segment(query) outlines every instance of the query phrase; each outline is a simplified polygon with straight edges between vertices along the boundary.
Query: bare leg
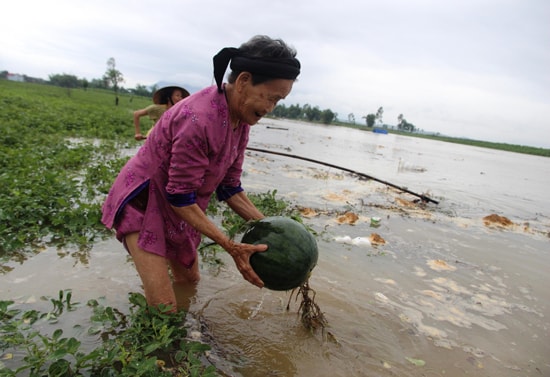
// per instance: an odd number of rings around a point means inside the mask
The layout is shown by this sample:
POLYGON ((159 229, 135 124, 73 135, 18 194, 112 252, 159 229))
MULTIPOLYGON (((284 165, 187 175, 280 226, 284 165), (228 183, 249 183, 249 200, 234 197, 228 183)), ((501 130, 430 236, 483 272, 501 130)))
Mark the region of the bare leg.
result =
POLYGON ((174 280, 173 285, 173 289, 177 298, 178 309, 182 309, 188 311, 190 306, 192 297, 197 293, 197 284, 200 279, 200 274, 198 260, 198 256, 192 267, 188 269, 184 267, 176 261, 170 261, 170 264, 174 280))
POLYGON ((126 244, 132 257, 137 270, 143 284, 145 295, 148 305, 153 306, 157 306, 160 304, 171 305, 175 311, 177 305, 176 299, 169 273, 168 264, 167 259, 158 255, 151 253, 145 251, 138 246, 138 239, 139 233, 132 233, 125 236, 126 244))
POLYGON ((190 268, 186 268, 180 264, 176 261, 171 260, 169 261, 172 272, 173 277, 175 282, 180 283, 184 283, 196 285, 200 279, 200 272, 199 270, 198 255, 194 263, 190 268))
POLYGON ((176 298, 177 302, 177 310, 183 310, 188 312, 191 305, 193 299, 197 292, 197 285, 195 284, 183 283, 173 282, 172 286, 175 293, 176 298))

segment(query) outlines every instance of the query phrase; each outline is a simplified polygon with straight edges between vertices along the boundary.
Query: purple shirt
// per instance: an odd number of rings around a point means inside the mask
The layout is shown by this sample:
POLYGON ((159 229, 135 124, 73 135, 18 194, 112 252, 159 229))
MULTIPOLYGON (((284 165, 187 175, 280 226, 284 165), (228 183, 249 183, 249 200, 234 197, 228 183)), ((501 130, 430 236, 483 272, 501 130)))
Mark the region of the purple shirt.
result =
POLYGON ((242 123, 235 129, 231 128, 228 107, 224 93, 218 93, 217 88, 213 86, 196 93, 179 102, 164 113, 136 155, 131 158, 119 173, 104 203, 102 222, 109 228, 119 228, 117 215, 133 193, 148 182, 149 197, 141 227, 138 245, 145 250, 177 261, 190 268, 196 257, 196 249, 201 239, 200 233, 180 218, 171 207, 168 197, 184 204, 192 204, 193 200, 205 211, 211 196, 218 186, 239 187, 245 150, 247 145, 250 125, 242 123))

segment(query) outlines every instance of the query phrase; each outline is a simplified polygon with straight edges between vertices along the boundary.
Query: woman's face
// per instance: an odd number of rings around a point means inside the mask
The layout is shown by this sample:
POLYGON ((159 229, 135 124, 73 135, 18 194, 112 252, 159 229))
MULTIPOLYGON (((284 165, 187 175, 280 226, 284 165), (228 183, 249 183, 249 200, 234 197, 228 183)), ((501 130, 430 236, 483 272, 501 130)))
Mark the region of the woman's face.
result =
POLYGON ((230 110, 231 114, 235 114, 240 121, 253 125, 257 123, 261 118, 272 111, 280 100, 285 98, 290 92, 293 86, 294 80, 282 79, 273 79, 257 85, 252 85, 251 74, 244 72, 240 74, 235 83, 238 95, 233 107, 230 110))

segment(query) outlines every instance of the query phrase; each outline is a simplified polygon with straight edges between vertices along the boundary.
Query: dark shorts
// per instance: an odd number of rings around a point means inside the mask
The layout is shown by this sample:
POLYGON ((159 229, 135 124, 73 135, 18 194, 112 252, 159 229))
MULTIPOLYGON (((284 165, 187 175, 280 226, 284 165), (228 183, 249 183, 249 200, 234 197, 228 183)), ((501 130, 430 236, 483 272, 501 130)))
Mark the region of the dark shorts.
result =
POLYGON ((148 190, 146 189, 141 192, 124 206, 117 217, 117 220, 114 226, 116 230, 116 237, 124 246, 128 250, 125 240, 125 236, 132 233, 139 233, 142 227, 145 215, 145 211, 147 206, 148 190))

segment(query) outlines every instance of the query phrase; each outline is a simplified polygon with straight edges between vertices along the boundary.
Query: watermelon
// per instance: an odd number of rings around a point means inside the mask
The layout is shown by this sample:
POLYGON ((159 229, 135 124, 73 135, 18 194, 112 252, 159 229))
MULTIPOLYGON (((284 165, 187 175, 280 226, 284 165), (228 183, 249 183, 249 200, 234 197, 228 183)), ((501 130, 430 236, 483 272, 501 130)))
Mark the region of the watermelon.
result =
POLYGON ((243 235, 241 242, 249 244, 268 244, 267 251, 253 254, 250 259, 250 263, 255 272, 263 281, 266 288, 279 291, 288 290, 298 287, 307 280, 316 264, 318 257, 318 249, 315 239, 305 226, 297 221, 287 217, 279 216, 271 216, 251 223, 243 235))

